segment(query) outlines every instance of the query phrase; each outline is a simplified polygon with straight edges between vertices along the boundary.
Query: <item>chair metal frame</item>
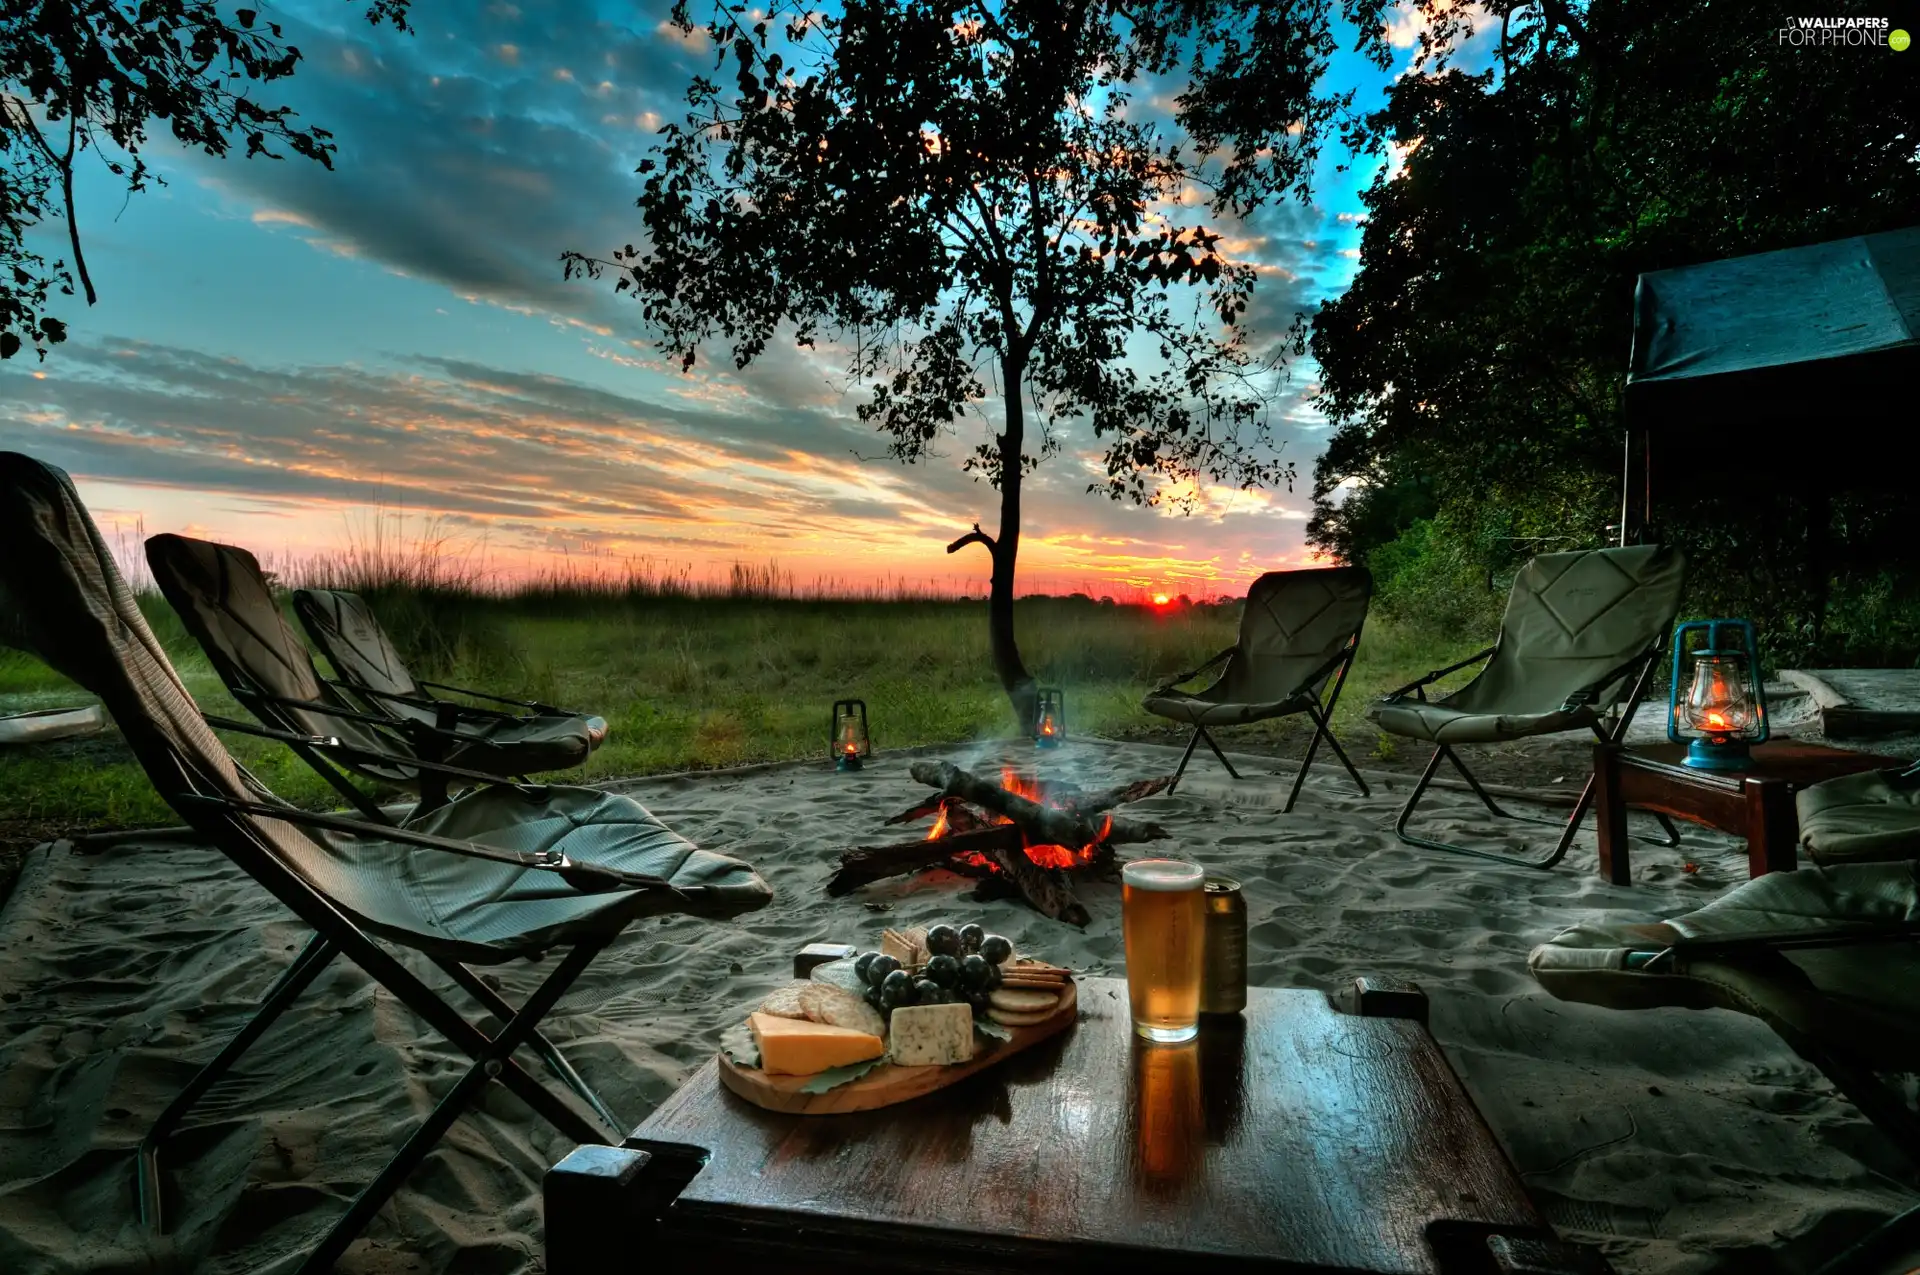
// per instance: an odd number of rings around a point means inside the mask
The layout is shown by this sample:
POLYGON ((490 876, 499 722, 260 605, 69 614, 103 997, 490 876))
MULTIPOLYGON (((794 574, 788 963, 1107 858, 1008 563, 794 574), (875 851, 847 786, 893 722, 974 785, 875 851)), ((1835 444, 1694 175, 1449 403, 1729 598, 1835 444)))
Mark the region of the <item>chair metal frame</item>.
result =
MULTIPOLYGON (((327 898, 269 854, 232 855, 237 864, 315 931, 303 949, 268 991, 260 1008, 162 1112, 140 1143, 136 1155, 136 1195, 142 1224, 155 1236, 165 1233, 160 1152, 165 1142, 195 1106, 337 956, 345 956, 468 1055, 472 1064, 297 1268, 301 1275, 329 1271, 380 1209, 492 1079, 504 1084, 561 1133, 577 1142, 612 1145, 625 1127, 538 1026, 566 991, 611 939, 571 945, 553 972, 516 1009, 461 961, 431 951, 423 953, 502 1026, 489 1036, 425 984, 327 898), (556 1078, 592 1111, 602 1128, 569 1106, 512 1059, 521 1045, 533 1048, 556 1078)), ((243 802, 193 791, 173 796, 183 814, 245 815, 338 834, 358 835, 551 872, 586 892, 628 888, 668 889, 683 897, 692 893, 656 877, 573 860, 562 853, 514 851, 265 802, 243 802)), ((338 742, 311 738, 314 747, 338 742)), ((282 734, 241 726, 257 734, 282 734)))
MULTIPOLYGON (((1566 855, 1595 796, 1595 780, 1590 774, 1564 826, 1557 821, 1509 812, 1494 800, 1449 744, 1436 741, 1435 750, 1394 823, 1394 833, 1402 843, 1509 864, 1545 870, 1555 867, 1566 855), (1544 857, 1531 858, 1452 843, 1408 833, 1407 825, 1443 760, 1450 762, 1485 807, 1495 817, 1563 828, 1555 845, 1544 857)), ((1665 642, 1664 634, 1639 655, 1572 696, 1563 705, 1563 712, 1591 704, 1607 686, 1633 679, 1631 693, 1615 702, 1615 721, 1606 729, 1596 722, 1589 727, 1599 742, 1621 744, 1650 682, 1665 642)), ((1411 695, 1426 703, 1425 688, 1438 680, 1491 658, 1498 648, 1493 646, 1388 693, 1383 702, 1393 704, 1411 695)), ((1665 839, 1636 838, 1671 849, 1681 844, 1678 829, 1664 813, 1654 813, 1667 835, 1665 839)))
MULTIPOLYGON (((1291 813, 1323 738, 1359 788, 1362 796, 1371 796, 1370 789, 1331 730, 1331 719, 1358 649, 1363 624, 1351 636, 1344 647, 1303 682, 1300 693, 1308 697, 1300 707, 1271 715, 1278 718, 1305 711, 1315 727, 1282 813, 1291 813)), ((1219 746, 1205 724, 1195 723, 1193 734, 1187 744, 1167 792, 1173 793, 1199 743, 1204 741, 1233 779, 1242 778, 1219 746)), ((1165 694, 1241 651, 1238 644, 1216 654, 1203 664, 1157 687, 1150 695, 1165 694)), ((1272 718, 1258 718, 1231 724, 1238 725, 1272 718)))

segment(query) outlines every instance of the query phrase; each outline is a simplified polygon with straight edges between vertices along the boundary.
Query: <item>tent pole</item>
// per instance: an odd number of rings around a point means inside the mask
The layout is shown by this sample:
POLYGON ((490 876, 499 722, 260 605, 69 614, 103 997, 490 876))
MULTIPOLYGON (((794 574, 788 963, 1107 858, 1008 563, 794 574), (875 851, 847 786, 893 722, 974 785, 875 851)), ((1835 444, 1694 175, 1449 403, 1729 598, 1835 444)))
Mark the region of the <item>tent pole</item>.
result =
POLYGON ((1631 504, 1632 480, 1632 430, 1629 426, 1623 433, 1623 456, 1622 499, 1619 526, 1619 544, 1623 549, 1629 542, 1629 513, 1631 504))

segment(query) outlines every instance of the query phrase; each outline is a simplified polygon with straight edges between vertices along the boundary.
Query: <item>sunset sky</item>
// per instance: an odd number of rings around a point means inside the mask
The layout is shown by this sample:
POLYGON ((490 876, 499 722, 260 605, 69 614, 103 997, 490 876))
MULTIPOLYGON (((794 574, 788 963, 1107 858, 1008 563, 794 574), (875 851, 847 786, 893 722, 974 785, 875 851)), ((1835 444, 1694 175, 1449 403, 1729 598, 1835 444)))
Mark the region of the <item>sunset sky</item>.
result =
MULTIPOLYGON (((977 519, 993 528, 998 496, 958 470, 987 425, 971 421, 945 448, 949 458, 912 467, 866 457, 885 450, 857 420, 836 354, 776 347, 743 373, 723 359, 684 376, 657 361, 634 305, 602 284, 563 283, 557 258, 567 247, 599 252, 640 238, 634 167, 704 56, 662 23, 667 4, 420 2, 411 36, 365 26, 360 5, 317 0, 263 8, 307 55, 296 78, 265 90, 337 135, 336 172, 305 162, 186 157, 161 138, 149 153, 170 184, 129 200, 96 165, 83 170, 83 234, 101 303, 64 307, 75 338, 39 364, 27 353, 0 366, 0 444, 65 466, 110 535, 176 531, 239 543, 280 565, 383 535, 393 544, 432 533, 498 580, 549 564, 722 573, 733 563, 776 563, 803 584, 901 582, 955 592, 981 589, 987 560, 978 549, 948 558, 943 546, 977 519)), ((1301 562, 1310 472, 1325 429, 1302 402, 1313 368, 1297 364, 1276 415, 1303 480, 1295 492, 1207 492, 1191 517, 1115 504, 1085 492, 1093 439, 1077 437, 1029 483, 1021 567, 1026 591, 1235 593, 1259 572, 1301 562)), ((1355 215, 1371 166, 1339 174, 1326 164, 1315 207, 1271 209, 1236 230, 1236 251, 1264 267, 1253 316, 1269 335, 1351 279, 1359 236, 1355 215)), ((1390 76, 1345 53, 1333 74, 1374 100, 1390 76)), ((1406 57, 1412 32, 1393 32, 1406 57)))

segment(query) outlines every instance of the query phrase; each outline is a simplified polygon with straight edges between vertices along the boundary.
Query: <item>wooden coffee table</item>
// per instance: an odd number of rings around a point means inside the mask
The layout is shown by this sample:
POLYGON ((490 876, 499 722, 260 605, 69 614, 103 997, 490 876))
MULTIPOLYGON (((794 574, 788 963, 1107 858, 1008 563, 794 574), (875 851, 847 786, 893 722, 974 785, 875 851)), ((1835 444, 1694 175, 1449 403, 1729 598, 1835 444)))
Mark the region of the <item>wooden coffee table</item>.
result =
POLYGON ((1600 874, 1614 884, 1631 885, 1626 814, 1628 808, 1654 811, 1747 838, 1750 877, 1796 868, 1797 818, 1794 794, 1802 788, 1827 779, 1868 770, 1908 765, 1905 760, 1782 739, 1753 747, 1751 768, 1737 773, 1693 769, 1681 764, 1686 745, 1664 744, 1629 748, 1598 743, 1593 754, 1600 874))
POLYGON ((1081 1019, 1068 1032, 953 1087, 886 1110, 808 1117, 765 1112, 722 1088, 709 1061, 620 1147, 582 1147, 550 1172, 545 1183, 548 1275, 625 1270, 750 1271, 970 1275, 992 1272, 1244 1271, 1365 1275, 1607 1271, 1604 1261, 1557 1242, 1424 1025, 1426 999, 1414 989, 1357 985, 1359 1014, 1336 1011, 1322 992, 1252 988, 1245 1016, 1209 1022, 1195 1045, 1150 1047, 1131 1035, 1124 981, 1088 978, 1080 984, 1081 1019))

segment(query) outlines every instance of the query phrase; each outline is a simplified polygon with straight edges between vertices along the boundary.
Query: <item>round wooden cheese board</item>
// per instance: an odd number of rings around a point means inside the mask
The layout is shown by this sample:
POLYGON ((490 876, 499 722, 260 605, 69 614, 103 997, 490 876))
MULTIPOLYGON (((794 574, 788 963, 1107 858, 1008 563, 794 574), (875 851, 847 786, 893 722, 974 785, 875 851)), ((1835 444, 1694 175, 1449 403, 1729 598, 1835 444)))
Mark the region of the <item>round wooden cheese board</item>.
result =
POLYGON ((893 1105, 955 1084, 1067 1029, 1078 1019, 1077 994, 1074 982, 1068 979, 1055 1010, 1043 1022, 1009 1028, 1011 1039, 1002 1041, 976 1035, 976 1053, 969 1062, 938 1066, 900 1066, 884 1062, 860 1078, 820 1093, 802 1092, 813 1077, 774 1075, 735 1064, 723 1051, 717 1058, 719 1080, 729 1091, 764 1109, 792 1114, 824 1115, 866 1111, 893 1105))

